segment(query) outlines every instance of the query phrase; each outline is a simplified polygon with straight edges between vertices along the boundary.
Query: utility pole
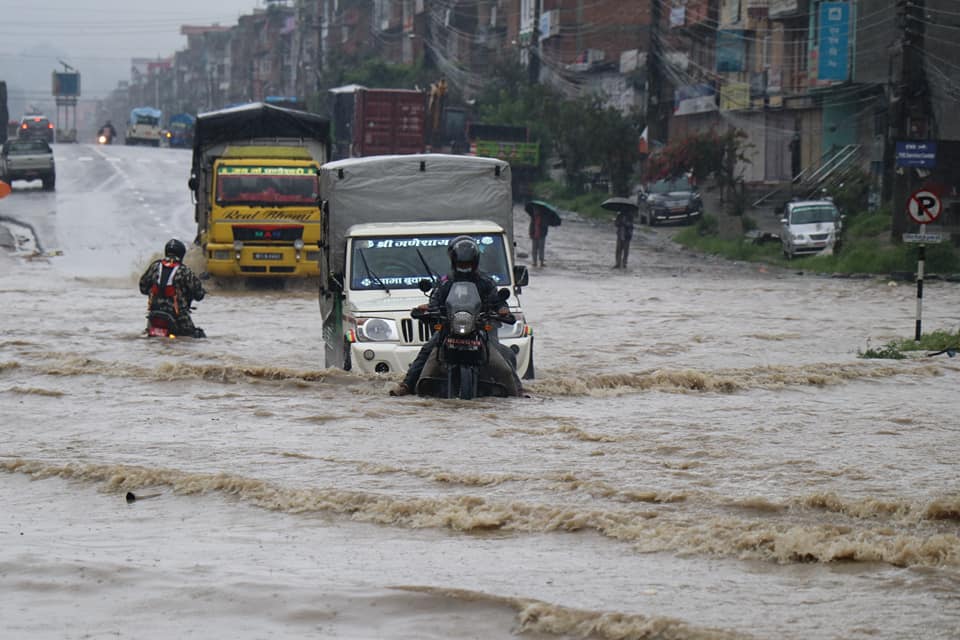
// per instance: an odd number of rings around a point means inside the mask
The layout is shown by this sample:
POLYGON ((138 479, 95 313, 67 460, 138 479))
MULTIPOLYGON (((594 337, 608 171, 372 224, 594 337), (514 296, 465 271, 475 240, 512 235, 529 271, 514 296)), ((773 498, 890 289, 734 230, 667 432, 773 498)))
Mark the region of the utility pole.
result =
POLYGON ((908 219, 905 208, 908 197, 922 182, 916 174, 916 170, 908 167, 896 167, 895 146, 897 141, 929 139, 931 131, 932 108, 925 66, 924 18, 926 0, 896 0, 896 15, 899 40, 900 65, 898 70, 891 64, 891 101, 890 116, 892 120, 886 144, 886 173, 892 179, 885 181, 884 196, 890 196, 892 205, 892 238, 897 242, 908 229, 908 219), (888 195, 888 183, 891 187, 888 195))
POLYGON ((530 0, 533 10, 533 26, 531 34, 531 39, 528 51, 528 81, 530 85, 535 85, 539 83, 540 69, 540 53, 539 46, 540 34, 539 29, 540 13, 540 0, 530 0))
MULTIPOLYGON (((651 18, 647 56, 648 81, 647 86, 647 112, 646 117, 649 142, 665 143, 667 137, 665 129, 662 125, 662 99, 663 79, 661 35, 661 0, 650 0, 651 18)), ((651 143, 651 152, 653 148, 651 143)))

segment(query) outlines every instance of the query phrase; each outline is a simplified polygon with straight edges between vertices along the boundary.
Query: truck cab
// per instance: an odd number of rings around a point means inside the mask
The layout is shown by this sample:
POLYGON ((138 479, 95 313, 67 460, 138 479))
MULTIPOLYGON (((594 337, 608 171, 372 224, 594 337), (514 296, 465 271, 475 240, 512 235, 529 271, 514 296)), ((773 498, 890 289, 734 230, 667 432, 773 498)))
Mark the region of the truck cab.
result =
POLYGON ((527 267, 513 265, 507 234, 501 226, 489 221, 461 220, 438 222, 373 223, 354 225, 346 233, 343 322, 344 348, 342 367, 366 373, 404 372, 434 331, 428 322, 411 319, 410 310, 428 300, 419 287, 422 280, 439 281, 448 274, 450 267, 446 249, 450 241, 459 235, 469 235, 476 240, 481 251, 480 269, 502 288, 508 288, 513 295, 507 300, 518 322, 513 325, 502 325, 497 329, 500 342, 513 350, 517 357, 518 373, 532 377, 531 330, 523 315, 517 295, 528 282, 527 267))

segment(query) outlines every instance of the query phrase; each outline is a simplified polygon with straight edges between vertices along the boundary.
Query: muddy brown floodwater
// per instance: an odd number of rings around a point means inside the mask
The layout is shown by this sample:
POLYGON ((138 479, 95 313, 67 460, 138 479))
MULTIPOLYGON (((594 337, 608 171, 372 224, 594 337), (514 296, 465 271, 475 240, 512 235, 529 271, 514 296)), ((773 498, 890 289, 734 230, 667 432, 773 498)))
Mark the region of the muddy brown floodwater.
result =
MULTIPOLYGON (((185 185, 190 153, 171 150, 57 145, 58 189, 54 195, 22 183, 0 206, 22 249, 0 254, 0 613, 5 637, 40 639, 117 637, 344 638, 725 638, 899 640, 960 638, 960 402, 960 362, 943 356, 893 360, 862 360, 857 351, 913 334, 914 287, 885 281, 824 278, 693 255, 670 243, 670 228, 637 229, 628 272, 613 271, 613 228, 569 216, 547 237, 546 267, 535 269, 521 300, 534 329, 537 379, 528 383, 530 398, 466 402, 387 397, 391 379, 324 369, 316 293, 309 285, 276 292, 212 285, 194 316, 210 339, 159 341, 142 337, 144 303, 135 279, 169 236, 193 239, 192 212, 185 185), (27 249, 37 242, 54 256, 29 258, 27 249)), ((924 328, 955 331, 960 323, 960 285, 931 281, 925 289, 924 328)), ((516 225, 521 252, 528 250, 525 214, 518 208, 516 225)))

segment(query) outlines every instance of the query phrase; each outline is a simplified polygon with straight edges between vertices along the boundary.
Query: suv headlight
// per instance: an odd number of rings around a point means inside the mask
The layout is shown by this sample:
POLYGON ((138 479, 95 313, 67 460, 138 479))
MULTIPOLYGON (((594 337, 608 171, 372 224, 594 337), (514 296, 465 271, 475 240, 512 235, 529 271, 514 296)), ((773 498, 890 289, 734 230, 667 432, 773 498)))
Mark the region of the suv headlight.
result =
POLYGON ((393 319, 373 318, 358 318, 356 334, 358 341, 399 341, 399 334, 396 323, 393 319))

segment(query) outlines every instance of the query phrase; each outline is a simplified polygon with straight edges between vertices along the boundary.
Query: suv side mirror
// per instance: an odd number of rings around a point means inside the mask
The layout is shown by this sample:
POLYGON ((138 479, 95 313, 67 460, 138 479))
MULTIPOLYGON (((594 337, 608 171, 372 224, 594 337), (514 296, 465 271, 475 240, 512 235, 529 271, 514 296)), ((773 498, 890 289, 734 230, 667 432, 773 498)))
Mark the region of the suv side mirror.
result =
POLYGON ((529 285, 529 272, 526 265, 515 265, 513 269, 514 279, 516 287, 521 287, 529 285))

